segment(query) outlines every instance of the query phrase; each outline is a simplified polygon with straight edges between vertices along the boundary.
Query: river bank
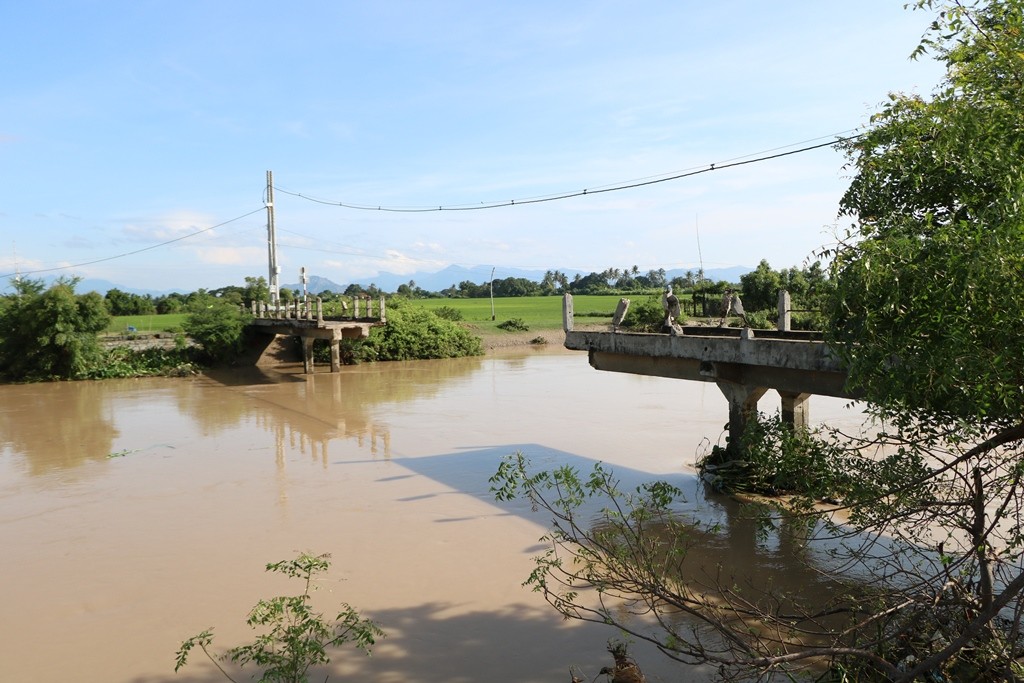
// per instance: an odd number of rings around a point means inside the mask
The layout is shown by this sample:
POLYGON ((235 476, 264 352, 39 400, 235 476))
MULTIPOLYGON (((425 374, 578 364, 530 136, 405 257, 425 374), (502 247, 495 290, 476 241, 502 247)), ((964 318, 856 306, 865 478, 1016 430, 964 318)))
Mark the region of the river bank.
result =
POLYGON ((503 332, 505 331, 482 333, 478 331, 473 332, 480 337, 482 347, 487 351, 507 348, 527 346, 537 346, 560 347, 564 345, 565 339, 565 333, 562 329, 519 332, 503 332))

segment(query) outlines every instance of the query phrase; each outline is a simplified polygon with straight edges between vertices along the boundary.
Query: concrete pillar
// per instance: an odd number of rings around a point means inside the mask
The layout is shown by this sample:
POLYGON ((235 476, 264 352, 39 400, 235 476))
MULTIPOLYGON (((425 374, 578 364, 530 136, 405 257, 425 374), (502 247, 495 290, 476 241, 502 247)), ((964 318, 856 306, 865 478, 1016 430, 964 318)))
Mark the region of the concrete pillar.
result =
POLYGON ((330 342, 330 353, 331 371, 332 373, 339 372, 341 367, 340 358, 340 340, 336 339, 332 339, 330 342))
POLYGON ((778 296, 778 321, 777 326, 779 331, 791 331, 791 299, 788 290, 780 290, 778 296))
POLYGON ((313 347, 315 339, 311 337, 303 337, 301 338, 303 350, 304 372, 311 375, 314 371, 313 347))
POLYGON ((573 330, 574 324, 573 295, 566 293, 563 298, 563 330, 567 332, 573 330))
POLYGON ((749 420, 756 417, 758 400, 766 393, 767 388, 740 384, 724 380, 716 380, 717 384, 729 402, 729 441, 728 450, 734 458, 739 456, 739 447, 743 433, 749 420))
POLYGON ((811 394, 807 393, 789 392, 779 390, 778 392, 781 398, 781 416, 783 423, 795 428, 807 429, 809 425, 809 399, 811 394))

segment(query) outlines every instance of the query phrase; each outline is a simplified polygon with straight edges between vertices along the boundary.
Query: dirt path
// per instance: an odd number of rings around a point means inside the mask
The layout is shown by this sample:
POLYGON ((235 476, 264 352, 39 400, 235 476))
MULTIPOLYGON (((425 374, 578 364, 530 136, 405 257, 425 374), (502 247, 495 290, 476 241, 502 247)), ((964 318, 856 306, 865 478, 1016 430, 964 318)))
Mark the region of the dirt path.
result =
POLYGON ((481 337, 482 345, 486 351, 513 347, 537 345, 564 346, 565 334, 561 329, 521 332, 475 332, 481 337))

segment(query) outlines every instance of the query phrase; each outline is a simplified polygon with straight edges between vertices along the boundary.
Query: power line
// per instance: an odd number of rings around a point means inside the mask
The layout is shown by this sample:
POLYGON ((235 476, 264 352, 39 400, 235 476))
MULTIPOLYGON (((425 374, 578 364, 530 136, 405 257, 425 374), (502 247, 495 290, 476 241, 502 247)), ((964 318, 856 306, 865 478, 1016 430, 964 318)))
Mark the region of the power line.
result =
POLYGON ((830 141, 783 152, 753 157, 737 157, 722 163, 714 163, 663 177, 652 177, 589 189, 537 197, 496 202, 481 202, 477 204, 455 205, 442 205, 426 207, 391 207, 357 204, 321 199, 284 189, 275 185, 275 189, 286 194, 316 203, 350 209, 402 213, 418 213, 448 211, 471 211, 550 202, 590 195, 608 193, 668 182, 728 168, 762 162, 831 146, 861 137, 861 134, 845 138, 840 137, 830 141))
POLYGON ((259 212, 264 211, 266 207, 261 207, 247 213, 198 231, 157 244, 116 255, 70 265, 12 273, 0 274, 0 278, 12 277, 16 275, 26 275, 71 269, 109 261, 126 257, 162 247, 202 234, 245 218, 259 212))

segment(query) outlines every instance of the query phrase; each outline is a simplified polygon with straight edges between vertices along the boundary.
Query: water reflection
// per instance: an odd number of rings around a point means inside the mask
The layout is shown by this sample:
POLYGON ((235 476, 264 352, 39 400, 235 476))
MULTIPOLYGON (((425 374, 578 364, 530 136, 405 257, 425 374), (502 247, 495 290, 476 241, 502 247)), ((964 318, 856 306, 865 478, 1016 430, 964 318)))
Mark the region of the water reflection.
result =
POLYGON ((0 387, 0 449, 22 455, 29 474, 36 476, 47 475, 59 470, 78 468, 86 463, 105 460, 111 452, 113 442, 117 434, 108 399, 110 387, 102 383, 85 383, 75 384, 51 383, 0 387))

